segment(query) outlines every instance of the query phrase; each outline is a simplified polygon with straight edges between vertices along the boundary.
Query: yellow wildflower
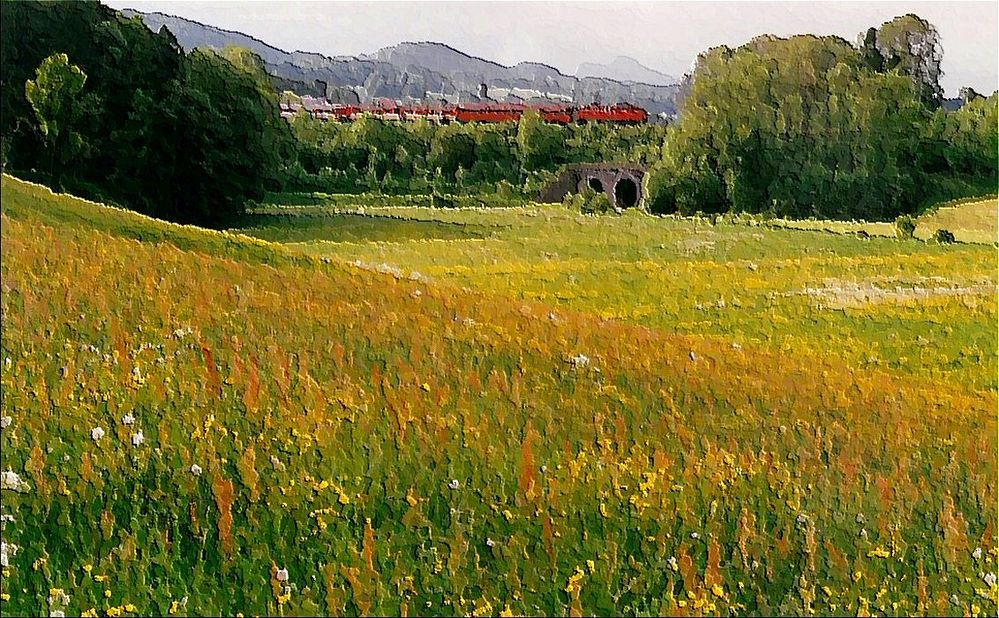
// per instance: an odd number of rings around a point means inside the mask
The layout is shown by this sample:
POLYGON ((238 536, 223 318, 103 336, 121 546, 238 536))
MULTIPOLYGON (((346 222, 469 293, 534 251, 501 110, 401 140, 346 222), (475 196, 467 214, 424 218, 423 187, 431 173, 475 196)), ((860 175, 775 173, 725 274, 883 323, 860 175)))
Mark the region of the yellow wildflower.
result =
POLYGON ((873 557, 886 558, 890 556, 889 552, 883 547, 880 546, 870 551, 867 555, 869 557, 873 557))
POLYGON ((585 576, 584 571, 578 566, 575 573, 569 579, 565 591, 571 594, 575 592, 578 593, 581 588, 580 582, 582 581, 585 576))

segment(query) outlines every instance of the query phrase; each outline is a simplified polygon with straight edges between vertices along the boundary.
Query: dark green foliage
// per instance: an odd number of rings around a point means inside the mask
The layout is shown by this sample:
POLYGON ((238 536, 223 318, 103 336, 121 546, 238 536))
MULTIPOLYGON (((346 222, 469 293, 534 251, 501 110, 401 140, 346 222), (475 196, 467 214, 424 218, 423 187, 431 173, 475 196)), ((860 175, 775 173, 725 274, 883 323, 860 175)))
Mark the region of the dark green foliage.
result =
POLYGON ((721 46, 699 56, 680 123, 672 129, 661 159, 646 177, 646 202, 652 212, 691 214, 695 212, 750 212, 790 218, 892 220, 900 214, 913 214, 928 202, 981 192, 981 184, 996 186, 996 98, 974 100, 958 113, 931 112, 939 93, 939 47, 934 27, 913 16, 906 16, 869 31, 859 49, 836 37, 797 36, 788 39, 760 36, 737 50, 721 46))
POLYGON ((65 54, 52 54, 40 64, 36 72, 37 78, 25 82, 25 94, 36 116, 39 128, 45 139, 46 147, 50 155, 49 172, 54 184, 58 188, 63 166, 82 148, 82 138, 73 129, 80 120, 84 110, 79 95, 86 81, 86 76, 79 67, 71 64, 65 54))
POLYGON ((939 229, 934 232, 933 238, 935 242, 942 244, 951 244, 956 242, 955 236, 951 231, 944 229, 939 229))
POLYGON ((906 215, 900 215, 895 221, 896 234, 899 239, 909 239, 913 238, 917 226, 916 221, 913 217, 906 215))
POLYGON ((9 2, 0 4, 3 19, 0 101, 4 167, 94 198, 119 203, 144 213, 183 222, 217 225, 240 213, 246 200, 262 197, 264 189, 280 183, 283 172, 280 162, 290 146, 290 132, 278 115, 277 100, 257 58, 246 52, 226 50, 224 56, 200 52, 185 56, 170 31, 150 32, 138 18, 127 20, 110 8, 90 1, 69 3, 9 2), (87 77, 72 105, 64 106, 72 118, 72 130, 48 139, 26 95, 26 81, 35 79, 42 61, 55 54, 62 54, 87 77))
POLYGON ((294 175, 295 189, 331 192, 382 191, 390 194, 411 193, 500 192, 532 198, 549 182, 562 164, 605 161, 626 161, 647 165, 661 156, 666 130, 664 125, 615 126, 591 123, 566 127, 542 122, 536 115, 528 114, 518 123, 478 123, 438 125, 423 121, 400 123, 369 117, 348 124, 316 120, 303 113, 290 120, 297 146, 298 171, 294 175))

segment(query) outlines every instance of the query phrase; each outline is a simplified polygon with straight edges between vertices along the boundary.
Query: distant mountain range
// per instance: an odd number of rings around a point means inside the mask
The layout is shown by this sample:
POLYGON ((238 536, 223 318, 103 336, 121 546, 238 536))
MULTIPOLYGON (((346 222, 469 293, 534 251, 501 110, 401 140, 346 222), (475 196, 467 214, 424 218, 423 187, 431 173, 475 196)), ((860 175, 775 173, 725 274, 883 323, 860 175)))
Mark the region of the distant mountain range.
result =
POLYGON ((676 84, 679 80, 669 75, 657 71, 643 65, 633 58, 623 56, 619 56, 610 63, 606 64, 586 63, 580 64, 576 72, 576 77, 592 77, 612 79, 618 81, 639 83, 662 86, 668 86, 676 84))
POLYGON ((229 44, 245 47, 260 55, 279 88, 295 91, 300 94, 323 95, 333 102, 366 103, 383 98, 407 102, 447 101, 453 103, 489 101, 542 103, 560 102, 582 104, 630 103, 645 108, 651 115, 675 113, 678 87, 669 76, 652 70, 629 58, 618 58, 608 65, 586 64, 581 66, 578 76, 566 75, 548 65, 526 62, 510 67, 466 54, 441 43, 427 42, 406 42, 365 55, 332 57, 301 51, 287 52, 247 35, 160 13, 143 13, 126 9, 121 12, 128 17, 139 16, 151 30, 156 31, 166 25, 186 51, 198 47, 221 48, 229 44), (486 86, 485 97, 480 96, 482 83, 486 86))

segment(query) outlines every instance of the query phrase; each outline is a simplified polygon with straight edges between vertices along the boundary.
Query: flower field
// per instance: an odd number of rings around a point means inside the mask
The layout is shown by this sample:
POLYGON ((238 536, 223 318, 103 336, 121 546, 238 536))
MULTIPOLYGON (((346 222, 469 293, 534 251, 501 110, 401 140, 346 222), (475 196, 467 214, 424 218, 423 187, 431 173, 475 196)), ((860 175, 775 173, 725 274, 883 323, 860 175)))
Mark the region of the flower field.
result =
POLYGON ((317 614, 462 615, 860 614, 995 615, 997 608, 996 250, 987 246, 930 244, 647 217, 585 218, 538 205, 498 212, 387 208, 406 228, 388 240, 329 243, 304 233, 289 245, 171 225, 65 196, 4 176, 2 199, 2 569, 1 613, 86 615, 317 614))

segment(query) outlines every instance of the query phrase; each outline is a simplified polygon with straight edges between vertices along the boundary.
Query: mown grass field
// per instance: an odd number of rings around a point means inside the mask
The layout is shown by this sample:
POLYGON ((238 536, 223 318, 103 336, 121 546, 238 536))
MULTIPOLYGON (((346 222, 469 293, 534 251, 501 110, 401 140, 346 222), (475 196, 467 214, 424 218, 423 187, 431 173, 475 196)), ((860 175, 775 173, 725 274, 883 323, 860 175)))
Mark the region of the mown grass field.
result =
POLYGON ((996 614, 997 469, 995 248, 987 246, 928 244, 639 216, 585 218, 539 205, 501 212, 399 209, 303 219, 257 222, 252 231, 287 245, 175 226, 106 208, 4 177, 2 189, 2 510, 6 563, 0 583, 3 614, 358 614, 522 615, 639 614, 996 614))

